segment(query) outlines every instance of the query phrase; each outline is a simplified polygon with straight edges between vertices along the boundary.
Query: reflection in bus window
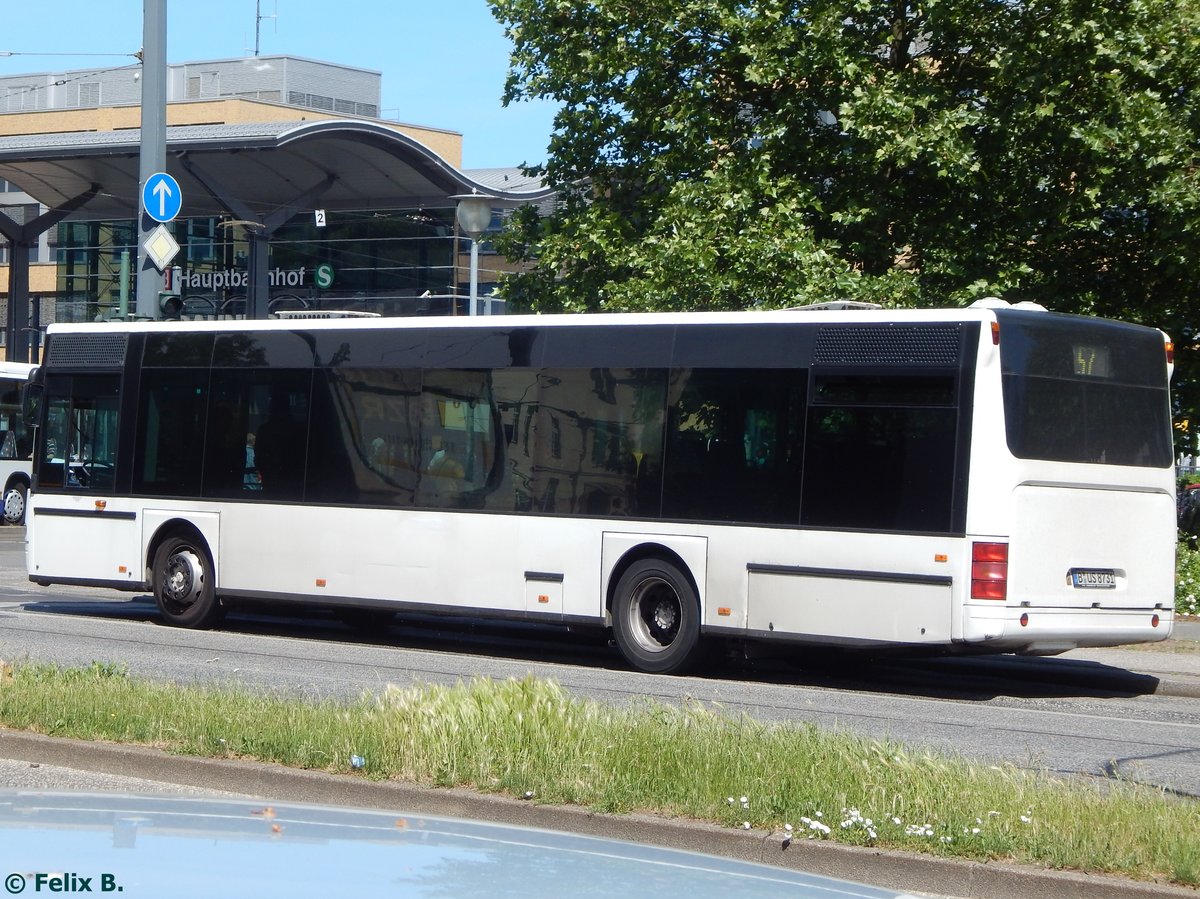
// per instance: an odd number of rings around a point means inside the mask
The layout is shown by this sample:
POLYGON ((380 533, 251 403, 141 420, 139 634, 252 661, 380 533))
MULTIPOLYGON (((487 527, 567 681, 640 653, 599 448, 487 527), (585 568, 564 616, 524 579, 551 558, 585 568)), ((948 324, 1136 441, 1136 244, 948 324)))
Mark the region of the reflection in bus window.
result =
POLYGON ((339 368, 317 372, 312 403, 306 497, 311 501, 321 501, 409 506, 414 505, 419 461, 420 371, 411 369, 367 369, 339 368))
POLYGON ((485 372, 445 370, 426 372, 422 388, 419 446, 421 464, 418 504, 439 507, 476 507, 485 503, 484 494, 499 481, 500 473, 496 465, 495 411, 489 377, 485 372))
POLYGON ((663 417, 666 403, 666 370, 662 369, 602 368, 584 369, 557 368, 540 372, 536 417, 527 446, 525 463, 531 472, 534 508, 549 514, 566 514, 658 517, 661 502, 663 417))

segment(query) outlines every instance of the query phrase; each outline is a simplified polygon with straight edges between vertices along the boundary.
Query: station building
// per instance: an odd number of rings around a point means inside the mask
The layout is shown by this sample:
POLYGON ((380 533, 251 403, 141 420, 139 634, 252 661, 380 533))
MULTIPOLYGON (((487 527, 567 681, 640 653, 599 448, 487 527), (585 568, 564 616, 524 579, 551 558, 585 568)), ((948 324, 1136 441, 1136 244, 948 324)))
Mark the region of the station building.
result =
MULTIPOLYGON (((381 74, 371 70, 288 56, 263 56, 170 65, 167 80, 167 171, 182 187, 183 207, 169 228, 180 249, 166 271, 184 318, 236 317, 288 309, 344 309, 390 315, 467 313, 469 241, 456 224, 457 197, 476 194, 493 199, 495 228, 505 210, 524 203, 548 204, 549 192, 518 169, 462 170, 462 133, 381 118, 381 74)), ((0 243, 0 304, 6 309, 4 339, 9 359, 34 356, 45 326, 54 321, 88 321, 127 316, 134 306, 139 234, 140 66, 46 73, 0 77, 0 243)), ((492 251, 483 235, 477 292, 486 299, 509 265, 492 251)), ((503 311, 499 300, 484 299, 486 311, 503 311)))

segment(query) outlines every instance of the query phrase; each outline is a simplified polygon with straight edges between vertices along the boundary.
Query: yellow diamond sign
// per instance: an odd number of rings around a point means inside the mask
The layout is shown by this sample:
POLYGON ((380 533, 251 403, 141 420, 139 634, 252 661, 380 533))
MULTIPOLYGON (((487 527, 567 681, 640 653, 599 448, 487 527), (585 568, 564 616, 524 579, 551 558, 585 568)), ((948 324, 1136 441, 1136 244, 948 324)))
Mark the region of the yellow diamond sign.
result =
POLYGON ((164 271, 179 251, 180 246, 165 225, 159 224, 151 233, 143 245, 149 258, 160 271, 164 271))

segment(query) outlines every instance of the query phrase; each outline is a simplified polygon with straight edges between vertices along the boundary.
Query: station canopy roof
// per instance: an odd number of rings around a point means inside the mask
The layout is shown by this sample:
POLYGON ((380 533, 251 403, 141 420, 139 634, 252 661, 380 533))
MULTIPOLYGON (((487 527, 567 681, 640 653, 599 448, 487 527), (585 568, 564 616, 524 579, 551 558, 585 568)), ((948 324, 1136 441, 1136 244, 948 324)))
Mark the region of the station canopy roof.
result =
MULTIPOLYGON (((356 210, 453 206, 455 195, 478 193, 496 198, 499 206, 545 201, 552 193, 537 181, 510 170, 501 175, 494 170, 481 171, 478 180, 458 170, 417 141, 389 127, 369 121, 327 120, 310 122, 170 126, 166 134, 166 170, 179 182, 183 197, 181 218, 229 215, 263 218, 295 204, 334 210, 356 210)), ((73 206, 69 220, 112 220, 136 218, 140 202, 139 173, 140 130, 58 133, 0 137, 0 176, 51 209, 73 206)))

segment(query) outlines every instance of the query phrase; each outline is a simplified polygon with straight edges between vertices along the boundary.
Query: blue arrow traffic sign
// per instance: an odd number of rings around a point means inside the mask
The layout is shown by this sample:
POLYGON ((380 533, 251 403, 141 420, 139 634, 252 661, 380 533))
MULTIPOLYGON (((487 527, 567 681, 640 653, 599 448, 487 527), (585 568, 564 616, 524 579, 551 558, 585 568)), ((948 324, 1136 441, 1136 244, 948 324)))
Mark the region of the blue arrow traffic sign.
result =
POLYGON ((159 172, 149 176, 142 189, 142 204, 145 211, 152 219, 161 223, 170 222, 180 213, 182 202, 182 192, 177 181, 167 173, 159 172))

